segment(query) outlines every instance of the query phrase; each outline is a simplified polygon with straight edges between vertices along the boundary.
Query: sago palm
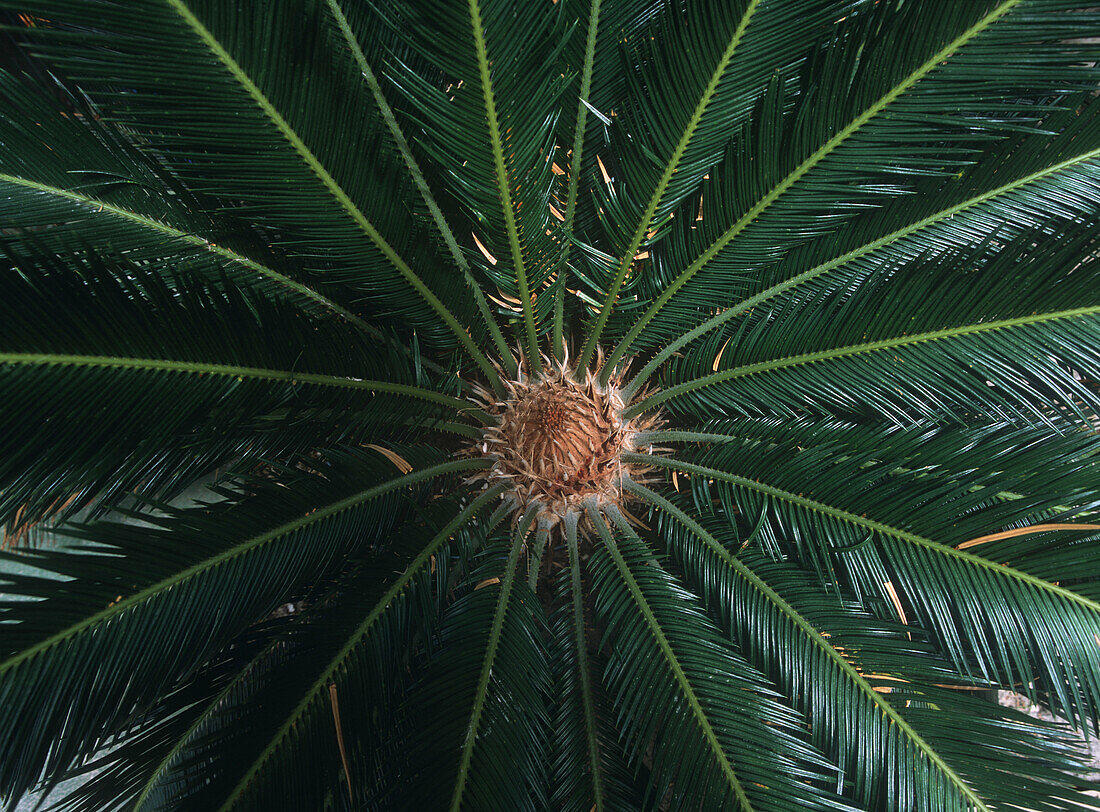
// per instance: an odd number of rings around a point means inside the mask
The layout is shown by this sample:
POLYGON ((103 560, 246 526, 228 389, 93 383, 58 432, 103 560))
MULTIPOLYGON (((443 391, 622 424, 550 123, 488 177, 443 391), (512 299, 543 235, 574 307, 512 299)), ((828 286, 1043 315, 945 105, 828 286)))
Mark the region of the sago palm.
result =
POLYGON ((1100 710, 1100 261, 1100 12, 1087 0, 5 0, 0 98, 0 505, 9 535, 0 619, 0 796, 13 804, 70 776, 93 775, 63 800, 63 809, 900 810, 1077 809, 1092 803, 1081 734, 1095 730, 1100 710), (996 688, 1022 693, 1067 721, 1047 724, 996 704, 996 688))

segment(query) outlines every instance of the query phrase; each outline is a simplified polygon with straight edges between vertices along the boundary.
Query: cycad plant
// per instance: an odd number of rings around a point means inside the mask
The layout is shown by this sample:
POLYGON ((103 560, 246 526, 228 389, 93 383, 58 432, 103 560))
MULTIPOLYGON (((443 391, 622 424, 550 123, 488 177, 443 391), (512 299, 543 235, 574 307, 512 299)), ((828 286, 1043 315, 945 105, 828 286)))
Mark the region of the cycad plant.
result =
POLYGON ((1100 12, 1083 0, 4 0, 0 92, 0 506, 8 533, 0 630, 0 798, 13 804, 70 776, 92 776, 60 801, 60 809, 301 810, 1063 810, 1091 805, 1082 743, 1100 718, 1100 272, 1100 12), (1049 707, 1066 723, 1044 723, 996 704, 995 689, 1013 690, 1049 707))

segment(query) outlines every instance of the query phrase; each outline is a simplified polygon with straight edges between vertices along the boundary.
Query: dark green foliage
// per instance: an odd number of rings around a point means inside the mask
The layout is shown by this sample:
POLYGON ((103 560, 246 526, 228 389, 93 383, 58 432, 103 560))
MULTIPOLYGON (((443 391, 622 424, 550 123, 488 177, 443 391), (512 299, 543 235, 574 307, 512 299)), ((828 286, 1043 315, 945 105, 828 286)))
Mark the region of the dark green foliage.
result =
POLYGON ((48 801, 63 810, 143 809, 846 810, 948 812, 1098 808, 1080 735, 1100 732, 1100 72, 1100 11, 1084 0, 418 0, 0 0, 0 519, 10 542, 0 561, 0 802, 9 806, 77 775, 93 779, 48 801), (625 372, 626 417, 663 417, 623 461, 653 469, 646 481, 622 480, 624 508, 592 506, 552 527, 472 476, 491 465, 472 448, 490 417, 475 396, 567 352, 582 371, 625 372), (996 705, 995 689, 1020 692, 1067 720, 1047 723, 996 705))

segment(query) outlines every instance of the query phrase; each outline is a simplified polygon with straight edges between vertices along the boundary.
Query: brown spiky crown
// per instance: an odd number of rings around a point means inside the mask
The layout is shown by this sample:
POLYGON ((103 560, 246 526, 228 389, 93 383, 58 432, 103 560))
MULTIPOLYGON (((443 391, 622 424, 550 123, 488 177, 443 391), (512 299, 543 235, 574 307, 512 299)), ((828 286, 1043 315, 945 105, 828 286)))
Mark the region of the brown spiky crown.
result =
POLYGON ((504 483, 509 487, 505 497, 514 501, 516 517, 535 506, 540 524, 554 526, 569 513, 583 515, 582 504, 588 501, 623 506, 622 479, 640 480, 647 471, 620 459, 623 452, 635 451, 638 434, 656 427, 657 417, 628 420, 623 417, 625 405, 620 391, 621 373, 612 375, 605 386, 591 369, 579 377, 567 358, 560 361, 545 358, 541 372, 531 376, 523 363, 514 381, 504 377, 506 396, 502 399, 481 392, 484 409, 498 420, 484 429, 473 453, 493 459, 492 467, 476 476, 491 484, 504 483))

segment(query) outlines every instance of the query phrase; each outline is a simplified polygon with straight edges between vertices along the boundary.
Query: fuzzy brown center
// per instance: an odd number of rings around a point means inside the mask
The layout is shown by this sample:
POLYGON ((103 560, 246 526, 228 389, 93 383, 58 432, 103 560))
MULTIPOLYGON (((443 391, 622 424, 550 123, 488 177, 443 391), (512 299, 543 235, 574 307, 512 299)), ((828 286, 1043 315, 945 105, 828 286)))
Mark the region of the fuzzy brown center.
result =
POLYGON ((613 476, 623 439, 621 422, 606 397, 593 397, 575 388, 547 382, 511 405, 502 416, 500 431, 503 442, 501 461, 504 468, 515 475, 530 477, 537 488, 553 500, 600 489, 607 478, 613 476))
POLYGON ((547 434, 561 430, 567 426, 567 419, 568 411, 561 403, 548 403, 543 405, 540 415, 542 431, 547 434))
POLYGON ((552 525, 570 513, 581 514, 585 501, 594 500, 597 504, 620 503, 622 494, 621 480, 644 473, 622 462, 621 453, 634 450, 633 442, 637 432, 653 426, 652 418, 635 425, 621 416, 624 408, 616 376, 606 385, 599 384, 591 371, 581 378, 565 364, 548 364, 539 375, 504 381, 509 395, 501 401, 485 393, 485 408, 497 418, 497 423, 486 428, 473 453, 493 459, 493 467, 475 478, 505 484, 518 513, 537 507, 540 520, 552 525))

